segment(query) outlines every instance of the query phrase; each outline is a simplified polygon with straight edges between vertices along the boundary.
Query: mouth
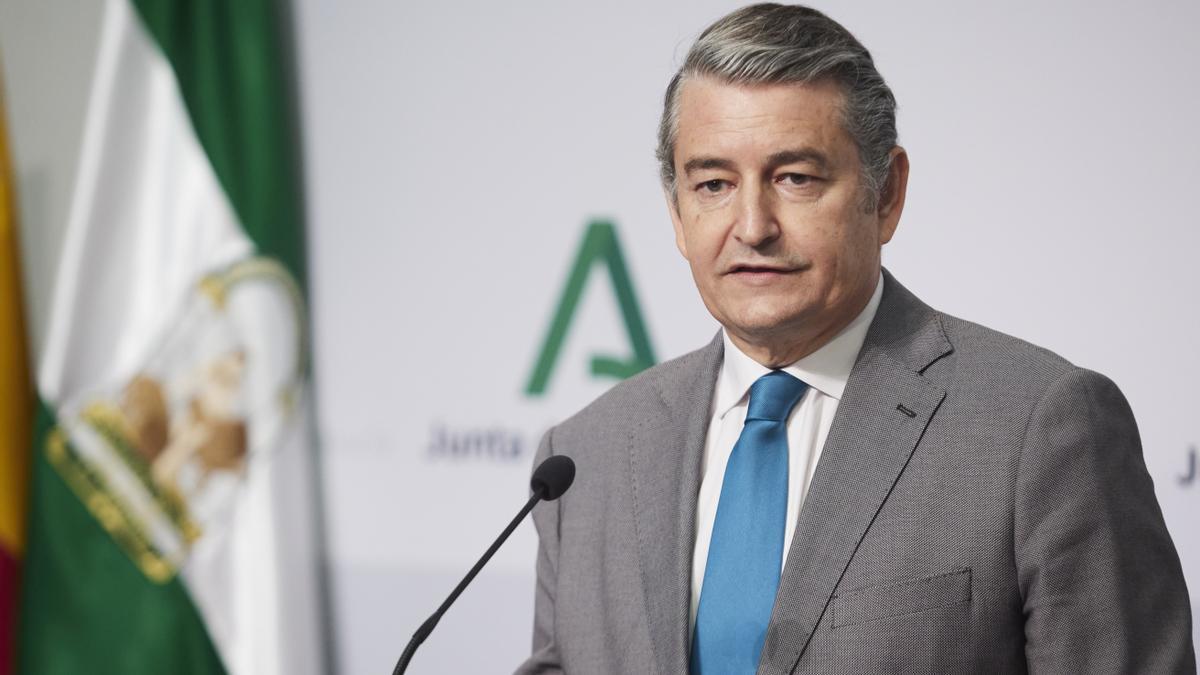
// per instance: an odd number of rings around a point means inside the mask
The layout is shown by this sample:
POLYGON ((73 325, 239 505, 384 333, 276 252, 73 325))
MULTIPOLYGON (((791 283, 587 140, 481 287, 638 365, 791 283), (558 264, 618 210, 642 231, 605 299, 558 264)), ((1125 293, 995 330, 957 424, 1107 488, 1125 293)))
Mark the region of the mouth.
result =
POLYGON ((768 278, 797 273, 804 270, 806 266, 797 266, 774 264, 739 264, 729 267, 725 274, 731 276, 751 278, 757 277, 768 278))
POLYGON ((807 269, 809 265, 799 265, 772 263, 747 263, 731 265, 725 272, 724 276, 739 283, 752 287, 767 287, 800 273, 807 269))

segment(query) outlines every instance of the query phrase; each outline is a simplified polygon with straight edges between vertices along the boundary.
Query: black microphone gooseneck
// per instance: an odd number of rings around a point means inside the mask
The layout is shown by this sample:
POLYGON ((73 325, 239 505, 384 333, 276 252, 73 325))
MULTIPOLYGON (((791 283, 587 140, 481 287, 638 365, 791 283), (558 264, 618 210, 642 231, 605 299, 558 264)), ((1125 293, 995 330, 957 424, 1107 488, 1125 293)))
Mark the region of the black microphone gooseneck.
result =
POLYGON ((416 631, 398 660, 392 675, 403 675, 416 650, 432 632, 444 614, 530 511, 541 500, 552 501, 561 496, 571 485, 575 476, 575 464, 568 456, 556 455, 548 458, 536 468, 531 479, 532 496, 509 524, 441 605, 416 631))

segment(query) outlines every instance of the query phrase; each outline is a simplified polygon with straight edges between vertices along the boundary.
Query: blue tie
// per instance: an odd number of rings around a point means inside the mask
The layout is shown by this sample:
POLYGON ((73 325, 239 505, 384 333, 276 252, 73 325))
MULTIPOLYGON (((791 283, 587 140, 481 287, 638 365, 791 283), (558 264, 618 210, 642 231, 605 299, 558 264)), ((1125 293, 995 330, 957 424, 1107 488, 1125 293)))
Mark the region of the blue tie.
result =
POLYGON ((785 420, 808 386, 804 382, 782 371, 773 371, 759 378, 751 387, 745 425, 733 449, 726 468, 711 538, 696 620, 691 659, 692 675, 732 675, 756 672, 779 583, 784 540, 788 484, 788 446, 785 420))

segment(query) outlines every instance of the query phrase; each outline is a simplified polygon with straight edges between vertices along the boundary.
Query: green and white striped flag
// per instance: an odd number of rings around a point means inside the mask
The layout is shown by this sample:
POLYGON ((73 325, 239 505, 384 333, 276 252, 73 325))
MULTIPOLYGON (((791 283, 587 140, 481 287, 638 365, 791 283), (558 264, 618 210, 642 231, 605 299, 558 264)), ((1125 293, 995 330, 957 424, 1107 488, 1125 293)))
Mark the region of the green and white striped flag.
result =
POLYGON ((294 118, 285 67, 286 34, 272 0, 109 0, 105 9, 76 185, 58 265, 47 336, 37 374, 41 406, 35 435, 31 513, 17 649, 19 673, 46 675, 86 673, 301 673, 322 671, 313 490, 309 446, 304 251, 294 118))

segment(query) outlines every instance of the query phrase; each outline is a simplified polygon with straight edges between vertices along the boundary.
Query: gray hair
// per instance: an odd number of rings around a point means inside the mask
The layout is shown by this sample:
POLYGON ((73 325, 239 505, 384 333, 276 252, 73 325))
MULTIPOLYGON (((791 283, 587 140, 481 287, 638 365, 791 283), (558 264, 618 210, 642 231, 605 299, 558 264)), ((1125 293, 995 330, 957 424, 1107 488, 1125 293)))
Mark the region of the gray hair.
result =
POLYGON ((885 185, 890 167, 890 152, 897 142, 895 99, 868 52, 848 30, 819 11, 803 6, 765 3, 748 6, 732 12, 708 27, 691 47, 684 62, 666 90, 656 152, 664 187, 674 196, 677 188, 674 161, 680 88, 689 77, 708 76, 730 84, 760 84, 803 83, 831 79, 843 92, 843 124, 857 146, 865 191, 865 207, 874 208, 885 185))

